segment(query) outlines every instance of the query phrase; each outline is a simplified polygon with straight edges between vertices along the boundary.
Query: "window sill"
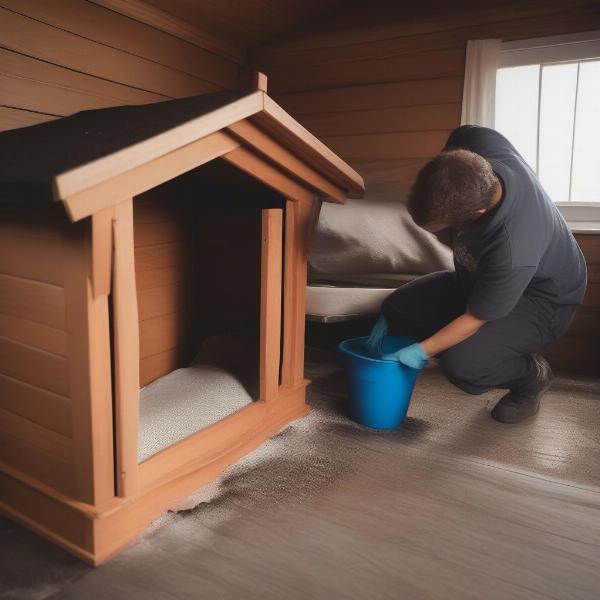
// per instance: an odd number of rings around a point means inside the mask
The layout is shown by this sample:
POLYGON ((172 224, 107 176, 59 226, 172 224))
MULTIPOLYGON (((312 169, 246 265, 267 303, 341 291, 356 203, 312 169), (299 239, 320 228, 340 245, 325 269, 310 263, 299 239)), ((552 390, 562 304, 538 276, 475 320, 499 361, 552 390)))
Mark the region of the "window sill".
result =
POLYGON ((582 222, 572 221, 567 223, 574 234, 595 234, 600 235, 600 221, 588 221, 582 222))
POLYGON ((600 234, 600 203, 563 203, 557 202, 556 205, 568 224, 573 233, 586 234, 600 234))

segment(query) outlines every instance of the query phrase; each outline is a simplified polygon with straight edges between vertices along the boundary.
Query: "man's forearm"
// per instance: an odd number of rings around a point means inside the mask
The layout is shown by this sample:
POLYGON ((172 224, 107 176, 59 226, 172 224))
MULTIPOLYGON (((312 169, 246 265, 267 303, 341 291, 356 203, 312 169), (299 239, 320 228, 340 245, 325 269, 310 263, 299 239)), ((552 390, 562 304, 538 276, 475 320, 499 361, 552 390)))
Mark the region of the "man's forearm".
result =
POLYGON ((465 340, 478 331, 486 322, 468 313, 465 313, 434 334, 434 335, 420 343, 428 356, 433 356, 465 340))

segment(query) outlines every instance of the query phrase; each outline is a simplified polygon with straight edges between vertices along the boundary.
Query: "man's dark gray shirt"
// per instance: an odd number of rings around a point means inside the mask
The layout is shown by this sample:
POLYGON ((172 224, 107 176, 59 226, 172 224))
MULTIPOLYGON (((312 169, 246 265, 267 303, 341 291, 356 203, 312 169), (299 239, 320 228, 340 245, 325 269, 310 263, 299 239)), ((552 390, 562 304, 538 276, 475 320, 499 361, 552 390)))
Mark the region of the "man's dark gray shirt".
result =
POLYGON ((586 264, 580 248, 561 214, 541 185, 535 174, 508 140, 494 129, 468 125, 457 128, 450 136, 444 149, 461 148, 477 153, 488 160, 503 186, 503 198, 496 208, 478 219, 453 230, 454 266, 468 301, 468 311, 478 318, 489 321, 508 315, 523 295, 548 300, 557 305, 576 305, 581 303, 586 289, 586 264))

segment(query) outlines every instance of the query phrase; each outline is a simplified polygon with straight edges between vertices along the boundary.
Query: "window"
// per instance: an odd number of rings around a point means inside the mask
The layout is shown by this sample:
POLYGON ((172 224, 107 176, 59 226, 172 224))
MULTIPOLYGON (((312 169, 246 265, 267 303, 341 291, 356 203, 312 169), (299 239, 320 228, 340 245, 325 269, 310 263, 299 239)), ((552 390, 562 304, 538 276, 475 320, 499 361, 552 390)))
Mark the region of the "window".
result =
POLYGON ((536 173, 552 199, 558 204, 569 221, 600 221, 600 31, 574 36, 562 36, 502 44, 497 75, 495 127, 511 141, 536 173))

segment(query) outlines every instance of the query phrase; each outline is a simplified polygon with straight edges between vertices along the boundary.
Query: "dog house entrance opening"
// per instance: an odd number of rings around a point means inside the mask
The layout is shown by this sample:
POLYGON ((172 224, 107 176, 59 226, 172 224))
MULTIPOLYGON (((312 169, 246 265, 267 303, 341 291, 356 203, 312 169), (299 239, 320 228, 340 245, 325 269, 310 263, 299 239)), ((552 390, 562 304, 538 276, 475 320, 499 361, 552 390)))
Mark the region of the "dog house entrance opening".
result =
POLYGON ((134 198, 134 242, 140 338, 140 413, 138 447, 138 462, 142 462, 183 439, 258 400, 260 347, 261 218, 263 208, 284 208, 284 197, 220 159, 212 162, 134 198))

